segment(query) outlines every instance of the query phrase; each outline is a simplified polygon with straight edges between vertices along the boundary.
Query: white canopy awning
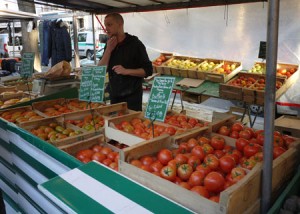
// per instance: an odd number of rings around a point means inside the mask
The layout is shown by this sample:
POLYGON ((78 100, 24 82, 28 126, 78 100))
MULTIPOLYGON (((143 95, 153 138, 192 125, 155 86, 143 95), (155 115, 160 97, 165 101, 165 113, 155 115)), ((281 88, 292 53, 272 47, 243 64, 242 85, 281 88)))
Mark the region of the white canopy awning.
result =
POLYGON ((7 10, 0 9, 0 22, 6 22, 11 20, 15 20, 30 19, 38 18, 38 15, 31 13, 19 11, 11 10, 7 10))

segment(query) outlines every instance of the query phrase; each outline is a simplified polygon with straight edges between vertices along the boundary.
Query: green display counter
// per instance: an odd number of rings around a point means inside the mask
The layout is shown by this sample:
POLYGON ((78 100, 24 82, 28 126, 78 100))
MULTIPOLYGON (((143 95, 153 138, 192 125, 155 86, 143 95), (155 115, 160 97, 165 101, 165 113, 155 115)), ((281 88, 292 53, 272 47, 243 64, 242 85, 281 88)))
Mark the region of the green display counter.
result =
POLYGON ((118 173, 111 169, 95 162, 91 162, 87 164, 56 177, 40 185, 39 184, 39 189, 46 195, 63 209, 66 213, 150 213, 191 213, 191 211, 151 190, 118 173))

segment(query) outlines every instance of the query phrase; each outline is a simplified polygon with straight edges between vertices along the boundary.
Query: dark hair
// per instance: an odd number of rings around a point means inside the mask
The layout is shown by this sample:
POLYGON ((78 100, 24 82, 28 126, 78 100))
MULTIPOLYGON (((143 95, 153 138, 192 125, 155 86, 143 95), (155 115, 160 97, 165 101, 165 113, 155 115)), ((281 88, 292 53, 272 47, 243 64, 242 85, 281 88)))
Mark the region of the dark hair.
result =
POLYGON ((109 13, 111 14, 107 14, 105 18, 110 17, 114 18, 116 21, 122 23, 120 24, 124 24, 124 20, 122 16, 118 13, 109 13))

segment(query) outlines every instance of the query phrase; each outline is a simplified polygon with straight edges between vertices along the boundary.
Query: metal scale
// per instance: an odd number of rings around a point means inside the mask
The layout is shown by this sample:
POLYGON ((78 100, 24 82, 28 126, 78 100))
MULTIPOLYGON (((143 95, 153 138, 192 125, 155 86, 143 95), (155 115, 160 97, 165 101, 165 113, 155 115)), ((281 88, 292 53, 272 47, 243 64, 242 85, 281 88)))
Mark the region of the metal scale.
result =
POLYGON ((33 82, 32 92, 39 95, 47 95, 58 92, 63 91, 63 90, 75 87, 79 88, 80 84, 80 80, 76 79, 75 80, 75 76, 70 76, 70 78, 60 79, 56 80, 38 79, 34 79, 33 82))

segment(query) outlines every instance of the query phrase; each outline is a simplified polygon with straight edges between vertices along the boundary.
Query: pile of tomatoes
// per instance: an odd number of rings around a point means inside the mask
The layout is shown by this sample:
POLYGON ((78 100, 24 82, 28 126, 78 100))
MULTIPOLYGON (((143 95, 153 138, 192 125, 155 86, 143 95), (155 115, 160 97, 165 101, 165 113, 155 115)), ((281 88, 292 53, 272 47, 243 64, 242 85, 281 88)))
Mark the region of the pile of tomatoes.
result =
MULTIPOLYGON (((219 128, 217 132, 222 135, 228 136, 236 139, 236 149, 242 153, 243 157, 241 163, 242 166, 246 168, 251 169, 255 166, 256 163, 263 160, 263 153, 262 151, 264 143, 264 130, 255 130, 251 128, 244 126, 241 122, 236 122, 229 126, 224 125, 219 128)), ((282 135, 277 131, 274 132, 273 153, 273 159, 275 159, 286 151, 289 147, 291 143, 295 141, 293 137, 286 135, 282 135)))
POLYGON ((97 144, 88 149, 84 149, 77 152, 75 156, 76 158, 84 163, 87 163, 93 160, 97 161, 117 171, 118 171, 118 165, 119 153, 118 153, 114 151, 110 148, 106 146, 104 146, 100 143, 98 144, 97 144))
POLYGON ((183 114, 176 114, 168 113, 166 116, 165 120, 164 122, 171 125, 181 128, 186 129, 190 129, 196 127, 201 127, 208 126, 209 124, 209 122, 205 122, 191 117, 189 117, 183 114))
POLYGON ((145 155, 138 159, 131 160, 130 163, 135 166, 161 177, 213 201, 219 202, 219 198, 220 192, 242 179, 246 174, 246 170, 238 166, 239 162, 242 157, 242 153, 230 146, 225 144, 225 139, 220 136, 207 137, 205 136, 199 136, 196 138, 190 138, 188 141, 180 143, 178 149, 161 149, 155 156, 145 155))
POLYGON ((125 120, 118 124, 115 124, 115 127, 119 130, 124 131, 128 133, 133 134, 139 137, 147 140, 159 136, 163 134, 167 134, 171 136, 177 134, 184 132, 171 126, 164 126, 156 124, 154 124, 154 130, 152 127, 151 121, 148 119, 134 118, 130 121, 125 121, 125 120))

